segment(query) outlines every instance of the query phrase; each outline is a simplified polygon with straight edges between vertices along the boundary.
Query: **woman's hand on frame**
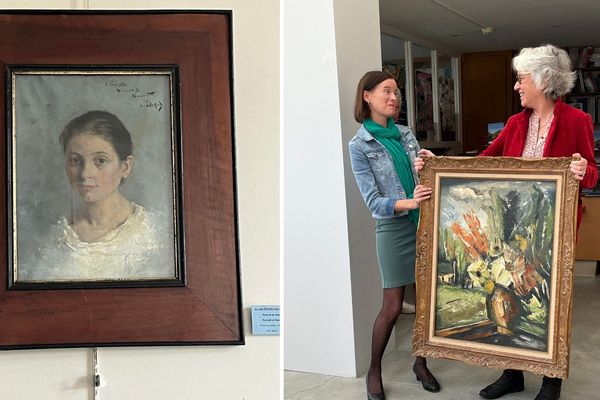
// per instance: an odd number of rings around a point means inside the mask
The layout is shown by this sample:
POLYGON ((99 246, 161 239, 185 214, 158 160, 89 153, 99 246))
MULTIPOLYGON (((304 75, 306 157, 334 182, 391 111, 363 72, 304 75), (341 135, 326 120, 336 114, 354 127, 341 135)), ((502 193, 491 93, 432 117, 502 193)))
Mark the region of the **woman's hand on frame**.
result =
POLYGON ((432 152, 426 149, 422 149, 418 152, 418 156, 419 157, 415 158, 414 166, 416 171, 418 172, 423 168, 425 161, 422 157, 431 157, 435 156, 432 152))
POLYGON ((576 180, 581 181, 583 180, 587 167, 587 160, 578 153, 575 153, 572 155, 573 159, 570 164, 570 170, 574 175, 576 180))
POLYGON ((417 185, 415 188, 413 195, 413 199, 414 199, 416 204, 414 208, 418 208, 421 202, 427 200, 431 197, 432 189, 432 188, 422 185, 417 185))

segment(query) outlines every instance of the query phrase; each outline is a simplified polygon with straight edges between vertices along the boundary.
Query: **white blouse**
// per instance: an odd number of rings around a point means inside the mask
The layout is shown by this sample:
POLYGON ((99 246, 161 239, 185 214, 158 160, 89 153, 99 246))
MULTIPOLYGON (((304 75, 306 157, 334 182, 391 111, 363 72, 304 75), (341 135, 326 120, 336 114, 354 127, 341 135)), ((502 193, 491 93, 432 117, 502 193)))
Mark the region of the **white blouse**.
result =
POLYGON ((125 222, 95 242, 83 242, 69 224, 67 218, 63 217, 54 225, 47 245, 40 249, 40 259, 37 265, 19 271, 19 280, 28 281, 95 281, 118 280, 175 278, 175 258, 173 241, 160 240, 158 233, 159 221, 157 215, 134 203, 134 210, 125 222))
POLYGON ((522 157, 531 158, 539 158, 543 157, 543 152, 547 136, 554 117, 553 113, 547 122, 542 126, 540 126, 540 118, 536 115, 533 112, 529 118, 527 138, 523 152, 522 157))

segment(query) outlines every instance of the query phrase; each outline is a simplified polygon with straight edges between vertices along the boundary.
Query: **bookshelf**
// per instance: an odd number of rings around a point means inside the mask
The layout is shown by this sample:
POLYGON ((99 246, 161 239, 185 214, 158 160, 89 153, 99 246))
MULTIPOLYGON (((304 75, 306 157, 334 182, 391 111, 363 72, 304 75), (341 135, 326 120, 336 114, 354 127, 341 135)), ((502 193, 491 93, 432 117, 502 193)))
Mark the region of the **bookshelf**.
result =
MULTIPOLYGON (((568 48, 567 50, 576 73, 576 81, 572 92, 565 96, 565 102, 590 114, 594 123, 595 157, 600 173, 600 47, 587 46, 568 48)), ((600 182, 593 189, 583 189, 583 216, 578 234, 579 239, 576 248, 576 260, 593 260, 597 263, 600 259, 600 249, 597 244, 597 227, 600 220, 600 182)))
POLYGON ((580 68, 576 69, 577 75, 575 86, 571 92, 565 96, 565 102, 572 106, 590 114, 595 125, 600 125, 600 67, 589 67, 587 68, 580 68))
MULTIPOLYGON (((576 81, 572 92, 565 96, 565 102, 591 115, 594 125, 595 155, 596 161, 600 169, 600 47, 586 46, 588 47, 573 47, 567 49, 576 73, 576 81)), ((589 196, 600 196, 600 182, 594 189, 584 189, 583 194, 589 196)))
POLYGON ((587 47, 576 47, 566 48, 571 59, 576 75, 575 85, 571 92, 565 96, 565 102, 590 114, 593 122, 597 129, 600 124, 600 47, 585 46, 587 47))

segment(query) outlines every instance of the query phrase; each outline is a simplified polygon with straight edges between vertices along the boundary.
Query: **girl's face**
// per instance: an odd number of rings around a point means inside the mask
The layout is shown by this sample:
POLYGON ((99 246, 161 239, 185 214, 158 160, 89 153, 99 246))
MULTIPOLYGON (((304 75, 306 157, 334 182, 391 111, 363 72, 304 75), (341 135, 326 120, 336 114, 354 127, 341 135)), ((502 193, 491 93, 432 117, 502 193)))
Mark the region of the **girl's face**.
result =
POLYGON ((123 178, 126 178, 130 174, 133 162, 133 156, 128 156, 126 160, 121 161, 112 144, 104 139, 92 133, 82 133, 74 136, 69 140, 65 154, 66 172, 71 185, 80 195, 85 203, 95 203, 108 198, 117 191, 123 178))

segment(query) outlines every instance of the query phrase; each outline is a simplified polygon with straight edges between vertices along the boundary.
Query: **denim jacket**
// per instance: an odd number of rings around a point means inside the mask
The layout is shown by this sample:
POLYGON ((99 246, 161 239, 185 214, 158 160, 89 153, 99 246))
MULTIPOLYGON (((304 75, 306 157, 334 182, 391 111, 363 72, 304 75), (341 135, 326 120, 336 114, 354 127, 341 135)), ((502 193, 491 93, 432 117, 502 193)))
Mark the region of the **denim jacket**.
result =
MULTIPOLYGON (((349 150, 353 173, 362 196, 367 206, 371 211, 374 219, 388 219, 408 214, 406 210, 396 213, 394 207, 397 200, 406 199, 406 194, 402 186, 391 156, 381 143, 372 136, 362 124, 357 133, 349 142, 349 150)), ((416 138, 408 127, 397 125, 400 131, 400 141, 409 156, 412 167, 420 149, 416 138)), ((418 176, 413 166, 412 172, 416 183, 418 181, 418 176)))

